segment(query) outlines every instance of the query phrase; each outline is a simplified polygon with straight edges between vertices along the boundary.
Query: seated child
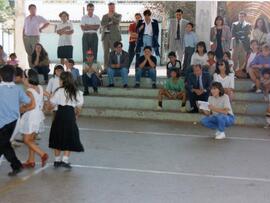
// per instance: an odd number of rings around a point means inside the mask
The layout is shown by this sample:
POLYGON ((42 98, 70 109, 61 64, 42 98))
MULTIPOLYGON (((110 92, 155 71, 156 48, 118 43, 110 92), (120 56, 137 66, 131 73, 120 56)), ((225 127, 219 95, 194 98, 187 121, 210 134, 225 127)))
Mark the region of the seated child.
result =
POLYGON ((211 76, 212 75, 215 73, 216 65, 215 56, 215 52, 211 51, 210 51, 206 54, 208 55, 207 66, 208 70, 211 76))
POLYGON ((8 65, 14 65, 12 66, 17 67, 19 63, 19 61, 17 59, 16 53, 12 53, 11 55, 10 53, 9 60, 7 62, 8 65))
POLYGON ((169 62, 167 64, 167 77, 170 78, 171 76, 170 72, 171 72, 172 69, 177 69, 179 75, 183 74, 182 73, 181 61, 177 60, 177 58, 175 52, 171 52, 168 54, 169 62))

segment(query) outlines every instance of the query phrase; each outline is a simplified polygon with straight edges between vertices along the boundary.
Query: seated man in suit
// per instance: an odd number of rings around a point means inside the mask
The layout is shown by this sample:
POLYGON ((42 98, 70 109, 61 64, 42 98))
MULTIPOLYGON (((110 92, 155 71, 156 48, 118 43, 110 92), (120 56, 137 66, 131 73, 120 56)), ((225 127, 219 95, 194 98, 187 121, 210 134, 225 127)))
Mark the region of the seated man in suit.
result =
POLYGON ((114 87, 114 77, 118 75, 121 75, 123 83, 123 87, 126 88, 128 87, 128 75, 129 69, 128 71, 129 65, 129 56, 127 52, 126 52, 122 49, 123 45, 121 42, 117 41, 114 44, 114 48, 115 50, 111 52, 109 58, 109 62, 108 75, 109 83, 108 87, 114 87))
POLYGON ((152 49, 150 46, 146 46, 145 48, 144 46, 144 55, 140 57, 139 58, 136 64, 136 72, 135 77, 136 83, 134 87, 137 88, 141 87, 140 86, 140 80, 143 74, 145 75, 146 71, 149 75, 149 76, 152 80, 152 88, 155 89, 156 87, 156 67, 157 61, 156 57, 152 55, 152 49))
POLYGON ((192 111, 191 109, 190 113, 198 113, 198 108, 196 102, 199 101, 207 101, 209 96, 211 82, 211 78, 208 72, 203 72, 202 70, 202 66, 198 64, 193 66, 193 73, 191 74, 190 75, 187 81, 187 90, 191 107, 192 107, 192 111))

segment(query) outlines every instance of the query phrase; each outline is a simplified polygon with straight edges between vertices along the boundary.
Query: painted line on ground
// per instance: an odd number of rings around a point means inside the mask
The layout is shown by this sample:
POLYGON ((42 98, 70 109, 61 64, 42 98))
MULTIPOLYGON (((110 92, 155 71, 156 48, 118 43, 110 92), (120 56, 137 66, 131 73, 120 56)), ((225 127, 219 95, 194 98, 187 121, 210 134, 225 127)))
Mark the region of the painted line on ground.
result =
MULTIPOLYGON (((138 131, 120 130, 105 129, 87 128, 79 128, 80 131, 92 131, 97 132, 114 133, 118 133, 137 134, 152 135, 165 136, 163 135, 170 136, 187 137, 204 139, 208 139, 215 136, 196 135, 192 134, 172 133, 160 132, 142 131, 138 131)), ((270 142, 270 139, 260 138, 250 138, 246 137, 231 136, 225 138, 231 140, 251 141, 265 141, 270 142)), ((48 126, 46 126, 46 128, 51 128, 48 126)))

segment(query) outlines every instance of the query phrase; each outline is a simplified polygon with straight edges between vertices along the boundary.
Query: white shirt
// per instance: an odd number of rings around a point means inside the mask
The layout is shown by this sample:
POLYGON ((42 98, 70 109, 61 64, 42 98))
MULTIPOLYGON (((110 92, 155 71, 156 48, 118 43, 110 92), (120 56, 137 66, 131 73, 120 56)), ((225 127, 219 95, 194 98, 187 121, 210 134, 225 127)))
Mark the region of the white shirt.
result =
POLYGON ((77 92, 77 102, 74 98, 73 100, 68 99, 67 101, 67 96, 65 92, 64 88, 59 88, 51 98, 50 101, 52 104, 57 105, 66 106, 66 105, 74 107, 82 107, 82 106, 84 102, 83 93, 80 91, 77 92))
MULTIPOLYGON (((233 115, 233 111, 232 109, 230 100, 228 95, 226 94, 222 95, 224 96, 218 97, 210 96, 208 99, 209 104, 210 104, 217 108, 223 108, 221 109, 225 108, 229 109, 229 112, 227 112, 231 115, 233 115)), ((213 112, 213 114, 218 114, 217 112, 213 112)))
POLYGON ((57 88, 59 88, 60 84, 60 80, 58 76, 54 76, 54 77, 50 79, 46 88, 46 91, 51 94, 54 93, 57 88))
MULTIPOLYGON (((91 17, 87 15, 84 15, 81 20, 81 25, 99 25, 101 24, 100 19, 98 16, 94 15, 91 17)), ((85 33, 97 33, 97 30, 88 30, 86 31, 82 31, 85 33)))
POLYGON ((153 31, 152 24, 153 20, 152 19, 148 25, 146 22, 147 21, 143 21, 144 24, 145 22, 145 27, 144 34, 146 35, 153 36, 153 31))
POLYGON ((208 57, 206 52, 203 56, 201 56, 196 52, 192 55, 191 60, 191 65, 195 65, 199 64, 203 66, 206 65, 207 65, 207 63, 208 57))
POLYGON ((234 89, 235 87, 234 75, 235 74, 231 73, 224 78, 220 76, 222 75, 215 73, 213 76, 214 81, 216 82, 220 82, 222 84, 223 88, 229 88, 234 89))
MULTIPOLYGON (((59 35, 58 47, 59 46, 71 46, 72 44, 72 35, 68 35, 64 34, 63 35, 59 35)), ((71 22, 68 21, 64 23, 62 22, 59 24, 57 24, 56 31, 63 29, 65 27, 71 27, 67 30, 70 31, 74 30, 73 29, 73 26, 71 22)))

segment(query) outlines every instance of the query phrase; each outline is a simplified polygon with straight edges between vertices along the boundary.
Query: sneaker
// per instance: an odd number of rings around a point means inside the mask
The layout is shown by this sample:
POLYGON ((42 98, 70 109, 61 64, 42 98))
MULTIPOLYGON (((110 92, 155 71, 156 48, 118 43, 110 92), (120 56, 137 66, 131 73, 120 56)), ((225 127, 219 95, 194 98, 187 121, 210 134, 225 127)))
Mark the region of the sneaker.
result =
POLYGON ((251 92, 255 92, 256 90, 256 85, 254 84, 252 84, 251 89, 248 90, 251 92))
POLYGON ((162 110, 162 107, 158 105, 157 108, 157 110, 162 110))
POLYGON ((187 111, 185 106, 181 106, 180 109, 181 113, 182 111, 183 113, 187 111))
POLYGON ((106 87, 114 87, 114 84, 110 84, 106 87))
POLYGON ((139 85, 138 83, 134 85, 134 88, 140 88, 140 83, 139 85))
POLYGON ((57 168, 61 167, 63 162, 61 161, 54 161, 54 164, 53 164, 55 168, 57 168))
POLYGON ((260 94, 258 93, 262 93, 262 90, 261 89, 257 89, 256 92, 256 93, 260 94))
POLYGON ((8 176, 13 177, 17 175, 18 173, 22 172, 22 167, 18 168, 20 169, 13 169, 10 173, 9 171, 8 176))
POLYGON ((221 132, 217 130, 215 134, 215 136, 219 136, 221 132))
POLYGON ((218 140, 225 139, 226 137, 225 133, 223 132, 219 132, 219 134, 216 134, 215 139, 218 140))
POLYGON ((153 90, 154 89, 158 88, 157 87, 155 83, 153 84, 152 85, 153 90))
POLYGON ((125 84, 124 83, 123 88, 128 88, 128 86, 129 85, 125 84))
POLYGON ((73 167, 69 164, 71 163, 67 163, 63 162, 61 163, 61 167, 63 167, 67 169, 71 169, 73 167))

